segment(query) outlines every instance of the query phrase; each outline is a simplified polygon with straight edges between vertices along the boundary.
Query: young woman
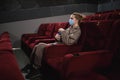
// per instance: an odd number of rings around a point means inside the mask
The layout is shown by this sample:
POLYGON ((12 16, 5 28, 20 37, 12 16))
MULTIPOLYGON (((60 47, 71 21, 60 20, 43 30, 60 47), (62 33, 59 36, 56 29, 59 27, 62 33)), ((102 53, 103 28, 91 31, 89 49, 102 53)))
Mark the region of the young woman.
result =
MULTIPOLYGON (((32 68, 28 67, 26 67, 33 70, 30 70, 30 74, 29 72, 27 76, 26 74, 26 78, 28 78, 32 77, 37 74, 39 74, 40 71, 39 70, 42 65, 41 62, 44 48, 47 46, 59 44, 71 45, 76 44, 81 34, 80 23, 83 18, 84 17, 80 14, 76 12, 75 12, 71 14, 70 17, 69 21, 70 27, 65 30, 66 29, 61 28, 59 29, 57 34, 55 36, 56 42, 54 43, 50 43, 48 44, 44 43, 40 43, 36 45, 35 46, 33 49, 33 51, 32 51, 30 59, 31 59, 30 63, 32 68)), ((22 69, 25 70, 26 70, 26 68, 22 69)))

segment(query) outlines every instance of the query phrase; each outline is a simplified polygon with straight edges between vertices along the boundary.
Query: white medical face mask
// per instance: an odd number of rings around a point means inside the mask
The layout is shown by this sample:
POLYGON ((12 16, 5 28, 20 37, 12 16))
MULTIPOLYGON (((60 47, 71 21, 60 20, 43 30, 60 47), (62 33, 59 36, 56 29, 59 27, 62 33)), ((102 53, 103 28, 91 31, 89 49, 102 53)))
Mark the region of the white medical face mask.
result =
POLYGON ((72 27, 74 24, 74 20, 73 19, 69 19, 69 23, 72 27))

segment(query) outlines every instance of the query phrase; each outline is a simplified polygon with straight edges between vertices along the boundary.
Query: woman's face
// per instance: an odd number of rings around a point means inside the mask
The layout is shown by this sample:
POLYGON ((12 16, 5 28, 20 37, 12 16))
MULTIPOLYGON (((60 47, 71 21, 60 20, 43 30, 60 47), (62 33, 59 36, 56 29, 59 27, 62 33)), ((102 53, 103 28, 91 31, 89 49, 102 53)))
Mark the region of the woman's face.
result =
POLYGON ((74 21, 74 24, 78 23, 78 21, 75 17, 75 15, 71 15, 70 18, 71 19, 74 21))

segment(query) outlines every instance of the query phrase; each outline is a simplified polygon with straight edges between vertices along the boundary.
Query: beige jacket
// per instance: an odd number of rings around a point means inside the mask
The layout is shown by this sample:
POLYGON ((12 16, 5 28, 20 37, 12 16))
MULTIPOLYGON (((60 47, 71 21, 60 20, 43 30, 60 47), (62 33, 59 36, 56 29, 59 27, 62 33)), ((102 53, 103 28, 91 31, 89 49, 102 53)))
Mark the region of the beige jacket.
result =
POLYGON ((66 44, 67 45, 71 45, 77 43, 79 38, 81 34, 81 30, 80 27, 75 27, 77 28, 71 27, 70 27, 65 30, 66 31, 61 32, 61 37, 62 43, 66 44))

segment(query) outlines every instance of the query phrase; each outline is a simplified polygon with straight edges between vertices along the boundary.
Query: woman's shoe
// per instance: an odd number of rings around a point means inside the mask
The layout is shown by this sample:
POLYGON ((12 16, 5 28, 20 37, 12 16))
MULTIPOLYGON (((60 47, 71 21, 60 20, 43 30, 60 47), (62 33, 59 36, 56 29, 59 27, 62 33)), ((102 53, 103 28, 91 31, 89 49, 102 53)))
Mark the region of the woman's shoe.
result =
POLYGON ((33 69, 24 77, 27 79, 31 79, 42 76, 39 69, 33 69))
POLYGON ((28 73, 30 70, 31 66, 32 65, 28 64, 23 68, 20 70, 24 73, 28 73))

